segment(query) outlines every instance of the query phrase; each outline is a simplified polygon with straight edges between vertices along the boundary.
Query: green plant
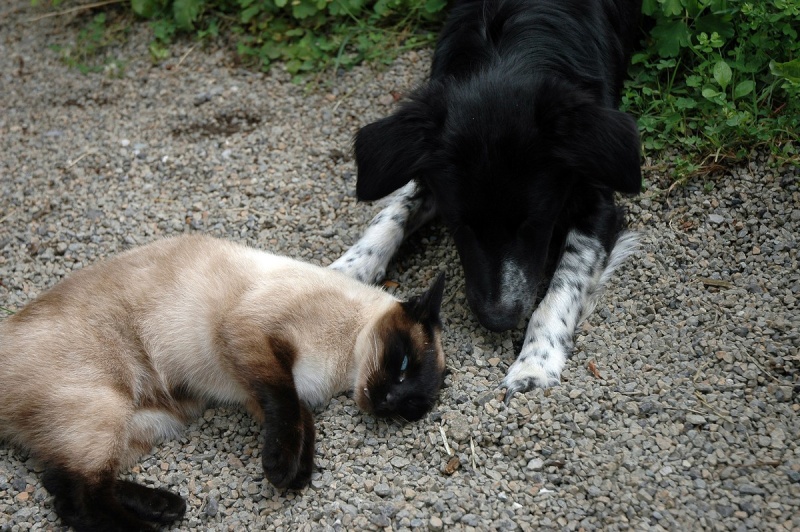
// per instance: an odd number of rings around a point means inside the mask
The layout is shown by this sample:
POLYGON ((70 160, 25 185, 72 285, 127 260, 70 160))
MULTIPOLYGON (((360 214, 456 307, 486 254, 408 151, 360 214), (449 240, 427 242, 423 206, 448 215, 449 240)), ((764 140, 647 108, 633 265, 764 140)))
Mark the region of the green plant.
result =
MULTIPOLYGON (((747 158, 754 148, 768 148, 779 161, 800 162, 800 0, 644 0, 643 11, 653 24, 642 50, 634 56, 622 100, 623 107, 638 118, 645 152, 657 158, 674 157, 671 165, 678 177, 701 173, 726 161, 747 158)), ((168 57, 170 43, 181 34, 225 41, 247 65, 266 70, 278 60, 299 80, 340 68, 347 68, 362 61, 389 62, 402 50, 431 45, 444 17, 445 0, 129 0, 133 13, 150 21, 154 37, 149 51, 156 62, 168 57)), ((74 49, 64 51, 65 61, 85 71, 104 67, 90 57, 104 56, 110 28, 100 13, 80 32, 74 49)))
POLYGON ((283 61, 288 71, 296 75, 319 72, 328 68, 349 67, 362 61, 389 61, 401 51, 430 44, 436 35, 426 24, 439 20, 446 0, 148 0, 130 0, 133 11, 138 15, 153 20, 155 39, 150 52, 157 59, 163 58, 168 44, 178 32, 195 31, 201 38, 218 36, 223 27, 233 39, 238 56, 244 61, 265 70, 275 61, 283 61))
POLYGON ((107 23, 107 15, 104 11, 93 17, 77 34, 74 45, 70 46, 53 46, 52 49, 58 53, 64 63, 85 73, 92 72, 106 72, 113 76, 118 76, 122 74, 125 64, 120 60, 108 54, 109 49, 123 40, 130 26, 121 22, 107 23))
POLYGON ((623 107, 638 117, 645 150, 655 154, 668 150, 680 152, 686 159, 694 162, 744 159, 754 147, 767 147, 782 160, 799 160, 798 145, 800 126, 800 0, 769 0, 754 2, 719 0, 645 0, 642 11, 655 22, 644 50, 633 57, 631 76, 623 97, 623 107))

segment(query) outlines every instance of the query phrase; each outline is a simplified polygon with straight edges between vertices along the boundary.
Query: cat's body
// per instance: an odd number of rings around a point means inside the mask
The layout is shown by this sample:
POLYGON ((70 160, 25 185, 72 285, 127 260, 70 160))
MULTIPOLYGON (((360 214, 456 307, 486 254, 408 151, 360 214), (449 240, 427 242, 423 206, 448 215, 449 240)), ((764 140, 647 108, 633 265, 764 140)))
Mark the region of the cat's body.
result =
POLYGON ((403 304, 379 289, 358 283, 337 272, 208 237, 186 236, 154 242, 73 274, 0 324, 0 436, 30 450, 45 464, 45 486, 55 497, 55 508, 64 521, 80 529, 145 529, 152 523, 167 523, 183 515, 184 503, 177 495, 118 480, 116 474, 163 438, 172 437, 211 402, 242 404, 265 428, 262 458, 266 477, 278 487, 302 487, 309 481, 313 466, 314 427, 310 409, 338 393, 353 390, 356 402, 365 412, 416 420, 432 407, 441 384, 444 367, 438 316, 442 287, 441 280, 426 294, 403 304))

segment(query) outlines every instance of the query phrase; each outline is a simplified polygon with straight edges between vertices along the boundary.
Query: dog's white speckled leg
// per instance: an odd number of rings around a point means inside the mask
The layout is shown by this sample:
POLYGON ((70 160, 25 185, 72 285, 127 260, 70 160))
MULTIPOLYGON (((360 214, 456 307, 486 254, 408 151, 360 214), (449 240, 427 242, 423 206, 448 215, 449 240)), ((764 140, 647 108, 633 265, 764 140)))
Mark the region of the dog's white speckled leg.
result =
POLYGON ((388 204, 373 218, 363 236, 338 259, 328 267, 340 271, 353 278, 365 283, 377 283, 384 278, 389 262, 395 254, 405 238, 436 215, 431 196, 419 194, 416 182, 411 181, 388 199, 388 204))
POLYGON ((612 273, 636 249, 637 241, 635 233, 624 233, 617 241, 609 257, 600 242, 595 237, 573 230, 568 234, 564 253, 557 267, 545 296, 533 313, 527 329, 523 347, 518 359, 511 365, 502 385, 507 388, 506 401, 515 393, 529 390, 536 387, 545 388, 559 384, 563 367, 573 348, 575 328, 590 314, 612 273))

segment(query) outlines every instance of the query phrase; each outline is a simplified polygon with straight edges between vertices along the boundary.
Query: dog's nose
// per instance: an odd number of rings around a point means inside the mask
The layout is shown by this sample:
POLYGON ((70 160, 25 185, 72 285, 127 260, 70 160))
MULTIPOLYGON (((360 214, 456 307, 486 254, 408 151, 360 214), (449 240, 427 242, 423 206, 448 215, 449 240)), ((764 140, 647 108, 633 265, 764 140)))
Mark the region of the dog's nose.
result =
POLYGON ((523 305, 519 302, 514 302, 506 303, 504 302, 494 303, 484 300, 468 298, 469 303, 482 326, 494 332, 500 332, 512 329, 517 327, 522 317, 523 309, 523 305))

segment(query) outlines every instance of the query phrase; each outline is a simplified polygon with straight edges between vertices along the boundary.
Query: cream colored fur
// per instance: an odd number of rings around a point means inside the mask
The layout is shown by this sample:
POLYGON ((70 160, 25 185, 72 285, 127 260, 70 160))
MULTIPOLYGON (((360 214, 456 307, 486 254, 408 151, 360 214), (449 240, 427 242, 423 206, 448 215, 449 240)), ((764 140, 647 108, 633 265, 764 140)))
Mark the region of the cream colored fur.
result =
POLYGON ((226 351, 225 339, 232 334, 251 334, 255 346, 262 331, 265 338, 277 335, 293 346, 298 357, 291 370, 300 399, 313 406, 328 400, 333 395, 355 387, 376 354, 370 329, 379 318, 400 306, 394 297, 377 288, 360 284, 341 273, 205 236, 183 236, 159 241, 78 271, 0 325, 0 436, 30 448, 46 462, 84 473, 123 467, 160 439, 173 436, 186 421, 201 413, 207 401, 245 404, 258 417, 234 356, 226 351))

